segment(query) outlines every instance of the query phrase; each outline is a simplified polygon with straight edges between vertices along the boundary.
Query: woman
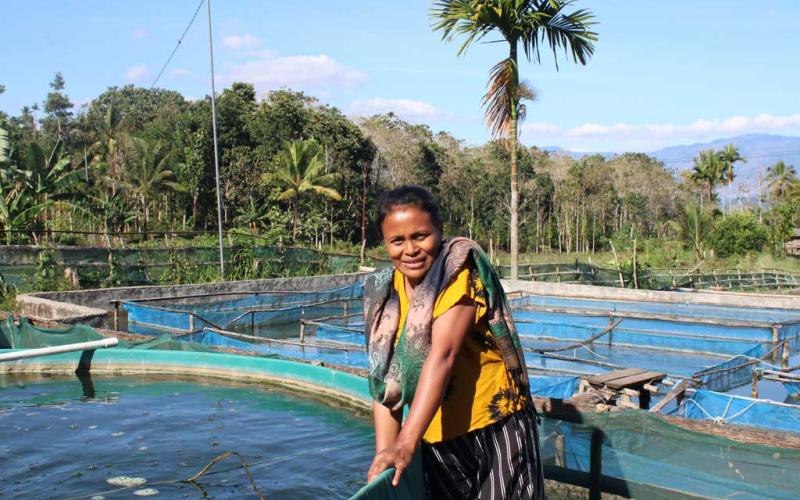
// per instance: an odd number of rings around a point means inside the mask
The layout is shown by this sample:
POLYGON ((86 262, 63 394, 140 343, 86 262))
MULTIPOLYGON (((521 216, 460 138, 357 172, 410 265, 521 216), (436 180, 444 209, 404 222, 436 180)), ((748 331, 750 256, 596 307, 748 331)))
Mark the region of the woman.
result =
POLYGON ((442 240, 442 222, 436 202, 427 190, 414 186, 403 186, 386 193, 379 205, 379 229, 394 269, 371 276, 365 284, 365 305, 371 391, 376 435, 376 455, 367 475, 370 481, 388 467, 395 467, 394 486, 421 443, 428 492, 432 498, 543 498, 543 479, 539 460, 535 410, 531 401, 524 359, 501 285, 479 245, 464 238, 442 240), (404 405, 411 405, 404 423, 402 419, 404 405))

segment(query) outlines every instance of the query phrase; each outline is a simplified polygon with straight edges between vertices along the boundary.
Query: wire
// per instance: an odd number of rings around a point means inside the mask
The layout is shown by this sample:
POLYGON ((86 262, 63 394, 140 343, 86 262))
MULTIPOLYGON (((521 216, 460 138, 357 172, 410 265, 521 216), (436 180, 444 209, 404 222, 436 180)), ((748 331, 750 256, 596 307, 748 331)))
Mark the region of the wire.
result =
POLYGON ((197 16, 205 0, 200 0, 200 1, 191 19, 183 32, 178 40, 176 45, 169 56, 156 77, 153 81, 150 87, 151 91, 153 89, 171 61, 181 44, 184 38, 191 27, 197 16))

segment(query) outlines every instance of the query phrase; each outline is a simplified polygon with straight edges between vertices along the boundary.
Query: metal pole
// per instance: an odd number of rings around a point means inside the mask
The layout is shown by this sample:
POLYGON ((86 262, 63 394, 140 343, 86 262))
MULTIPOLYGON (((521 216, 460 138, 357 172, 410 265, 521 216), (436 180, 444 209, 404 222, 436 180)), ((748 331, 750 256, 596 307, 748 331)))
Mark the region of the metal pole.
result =
POLYGON ((219 246, 221 278, 224 280, 225 274, 223 244, 223 232, 222 209, 220 186, 220 176, 218 146, 217 133, 216 107, 215 102, 215 84, 213 54, 212 32, 211 19, 211 0, 206 0, 208 13, 208 33, 211 82, 211 98, 212 120, 212 126, 214 146, 214 155, 216 182, 219 246))
POLYGON ((55 346, 10 352, 0 354, 0 361, 10 361, 41 356, 51 355, 69 352, 89 350, 94 350, 100 348, 115 347, 118 343, 118 338, 107 338, 100 340, 92 341, 55 346))

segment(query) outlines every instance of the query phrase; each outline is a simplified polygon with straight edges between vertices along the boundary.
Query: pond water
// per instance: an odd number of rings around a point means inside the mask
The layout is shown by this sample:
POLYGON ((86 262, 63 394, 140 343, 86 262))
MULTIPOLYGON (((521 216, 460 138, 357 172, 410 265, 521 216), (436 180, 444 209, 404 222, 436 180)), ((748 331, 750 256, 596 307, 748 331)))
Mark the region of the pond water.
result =
POLYGON ((193 484, 174 482, 194 475, 216 457, 227 451, 237 451, 248 464, 257 488, 266 498, 347 498, 363 484, 373 451, 373 430, 368 418, 351 410, 258 385, 224 385, 148 378, 34 379, 0 375, 0 497, 29 498, 136 498, 132 495, 157 491, 160 498, 252 498, 257 497, 237 457, 231 456, 219 462, 193 484), (146 483, 129 488, 114 485, 120 476, 146 479, 146 483))

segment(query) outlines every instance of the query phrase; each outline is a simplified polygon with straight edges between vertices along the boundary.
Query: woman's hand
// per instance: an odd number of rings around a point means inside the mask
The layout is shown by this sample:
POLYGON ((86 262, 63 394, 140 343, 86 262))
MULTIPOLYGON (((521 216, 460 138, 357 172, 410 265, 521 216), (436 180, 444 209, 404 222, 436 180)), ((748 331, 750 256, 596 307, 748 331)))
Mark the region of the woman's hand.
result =
POLYGON ((400 476, 411 462, 416 447, 398 440, 393 444, 385 448, 376 455, 368 471, 368 483, 374 479, 382 472, 390 467, 395 467, 395 473, 392 480, 392 485, 396 487, 399 483, 400 476))

